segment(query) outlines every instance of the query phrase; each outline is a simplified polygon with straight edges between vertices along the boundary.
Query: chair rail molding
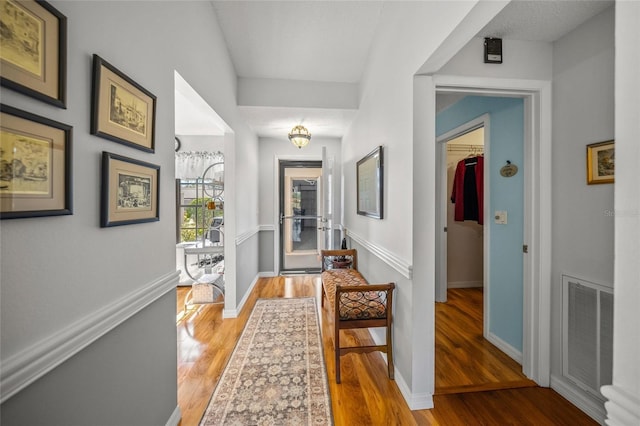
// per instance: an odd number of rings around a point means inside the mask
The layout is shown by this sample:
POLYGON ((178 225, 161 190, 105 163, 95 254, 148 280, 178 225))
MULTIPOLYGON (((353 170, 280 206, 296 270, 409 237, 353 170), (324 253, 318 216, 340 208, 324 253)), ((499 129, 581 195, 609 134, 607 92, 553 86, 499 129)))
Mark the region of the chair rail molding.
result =
POLYGON ((161 277, 104 306, 94 313, 72 323, 55 333, 10 356, 6 360, 2 360, 2 366, 0 374, 1 404, 7 400, 118 326, 178 286, 179 271, 174 271, 161 277))
POLYGON ((408 279, 412 279, 412 265, 408 262, 388 250, 369 241, 359 235, 354 233, 350 230, 346 230, 346 235, 354 241, 362 246, 386 263, 408 279))

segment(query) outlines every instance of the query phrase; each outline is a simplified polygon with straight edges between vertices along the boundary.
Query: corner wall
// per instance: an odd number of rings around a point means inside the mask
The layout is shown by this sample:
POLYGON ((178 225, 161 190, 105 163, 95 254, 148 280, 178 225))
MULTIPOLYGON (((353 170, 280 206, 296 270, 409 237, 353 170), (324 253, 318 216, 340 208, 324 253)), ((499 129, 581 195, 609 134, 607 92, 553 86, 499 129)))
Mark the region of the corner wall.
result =
MULTIPOLYGON (((4 425, 45 424, 166 424, 171 418, 177 423, 175 289, 178 279, 175 270, 174 134, 174 70, 178 71, 235 131, 236 155, 257 158, 256 138, 238 115, 235 96, 236 76, 210 2, 121 2, 99 1, 81 2, 51 1, 68 19, 67 110, 55 108, 2 87, 2 102, 73 126, 73 187, 74 215, 68 216, 5 220, 1 224, 1 326, 2 392, 4 400, 10 387, 18 393, 2 402, 0 423, 4 425), (95 52, 157 96, 156 153, 145 153, 89 134, 91 103, 91 57, 95 52), (103 150, 161 165, 159 222, 100 229, 100 157, 103 150)), ((245 194, 237 203, 239 232, 251 226, 257 206, 257 171, 251 170, 256 160, 237 168, 246 181, 238 182, 238 190, 245 194)))
POLYGON ((554 43, 553 58, 553 136, 552 161, 553 190, 552 241, 553 245, 551 310, 552 316, 552 386, 594 417, 602 419, 604 414, 602 403, 562 376, 562 314, 563 310, 562 275, 566 274, 609 287, 613 287, 614 249, 614 184, 586 185, 586 144, 614 139, 614 8, 611 7, 554 43))

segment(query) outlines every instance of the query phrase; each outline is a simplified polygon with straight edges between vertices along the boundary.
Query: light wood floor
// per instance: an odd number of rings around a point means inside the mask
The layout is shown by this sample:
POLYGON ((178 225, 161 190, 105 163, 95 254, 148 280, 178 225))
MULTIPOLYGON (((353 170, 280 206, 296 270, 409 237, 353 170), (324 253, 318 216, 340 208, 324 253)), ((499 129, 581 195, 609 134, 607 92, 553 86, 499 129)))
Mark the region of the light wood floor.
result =
MULTIPOLYGON (((319 307, 322 325, 324 349, 335 425, 469 425, 597 425, 592 420, 553 391, 537 387, 457 394, 443 394, 434 396, 435 409, 410 411, 395 382, 388 379, 384 362, 380 353, 350 354, 342 357, 342 384, 336 385, 331 334, 331 318, 319 307)), ((197 425, 241 333, 255 302, 259 298, 315 296, 318 301, 321 294, 319 278, 312 276, 260 278, 238 318, 221 320, 221 305, 201 305, 192 307, 185 315, 183 301, 188 288, 179 288, 177 293, 178 367, 178 401, 182 415, 181 426, 197 425)), ((368 332, 360 330, 344 333, 345 340, 372 342, 368 332)), ((494 371, 494 367, 484 367, 485 371, 494 371)), ((436 376, 446 377, 437 371, 436 376)), ((444 383, 437 379, 438 384, 444 383)))

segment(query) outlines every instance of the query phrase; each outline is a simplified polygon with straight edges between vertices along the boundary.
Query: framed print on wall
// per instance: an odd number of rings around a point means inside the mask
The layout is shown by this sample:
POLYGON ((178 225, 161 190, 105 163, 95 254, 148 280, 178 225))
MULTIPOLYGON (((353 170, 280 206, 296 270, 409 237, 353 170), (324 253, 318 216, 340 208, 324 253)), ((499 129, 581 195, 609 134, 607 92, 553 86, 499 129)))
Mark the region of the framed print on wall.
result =
POLYGON ((587 183, 590 184, 614 183, 615 169, 615 159, 614 140, 587 145, 587 183))
POLYGON ((5 105, 0 105, 0 219, 8 219, 64 215, 72 215, 72 182, 71 159, 72 127, 64 124, 5 105))
POLYGON ((66 108, 66 68, 67 20, 65 16, 44 0, 0 0, 0 83, 6 87, 61 108, 66 108))
POLYGON ((101 227, 108 227, 148 222, 159 221, 159 182, 160 166, 125 157, 104 151, 102 157, 101 222, 101 227))
POLYGON ((363 158, 357 162, 357 214, 379 219, 383 219, 383 153, 382 146, 379 146, 363 158))
POLYGON ((98 136, 148 152, 155 152, 155 127, 156 97, 99 56, 94 54, 93 59, 92 101, 91 122, 91 133, 98 136))

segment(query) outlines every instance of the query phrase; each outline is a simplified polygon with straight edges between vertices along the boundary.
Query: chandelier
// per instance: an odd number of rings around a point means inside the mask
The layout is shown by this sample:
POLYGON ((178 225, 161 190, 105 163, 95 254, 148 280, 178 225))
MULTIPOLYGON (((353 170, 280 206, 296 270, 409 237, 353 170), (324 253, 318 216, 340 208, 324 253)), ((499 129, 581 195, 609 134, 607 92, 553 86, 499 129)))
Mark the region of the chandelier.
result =
POLYGON ((301 125, 296 125, 288 135, 288 137, 294 145, 300 148, 306 146, 309 142, 311 138, 311 134, 309 132, 305 127, 301 125))

